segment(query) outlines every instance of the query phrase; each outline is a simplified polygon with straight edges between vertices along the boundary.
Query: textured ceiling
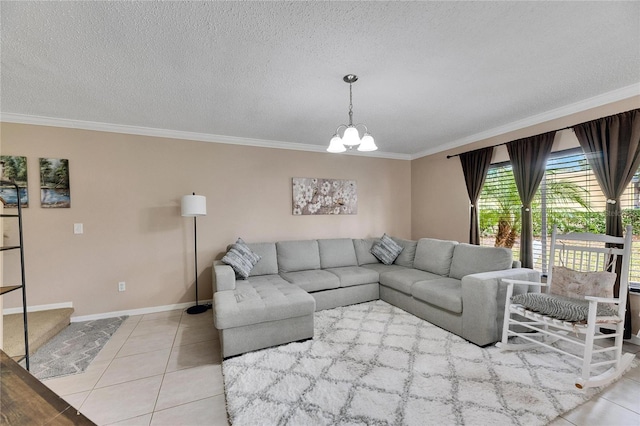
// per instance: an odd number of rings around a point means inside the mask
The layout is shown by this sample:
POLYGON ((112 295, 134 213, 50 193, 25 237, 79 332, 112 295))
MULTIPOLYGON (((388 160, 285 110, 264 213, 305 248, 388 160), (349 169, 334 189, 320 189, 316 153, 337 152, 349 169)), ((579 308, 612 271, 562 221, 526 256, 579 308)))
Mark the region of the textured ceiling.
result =
POLYGON ((326 147, 337 125, 347 121, 348 85, 342 81, 343 74, 356 73, 361 79, 353 85, 354 121, 366 123, 382 152, 417 156, 460 145, 488 132, 613 92, 624 98, 640 92, 640 2, 12 2, 1 1, 1 77, 0 110, 7 121, 25 115, 223 136, 230 140, 270 141, 310 145, 312 150, 326 147))

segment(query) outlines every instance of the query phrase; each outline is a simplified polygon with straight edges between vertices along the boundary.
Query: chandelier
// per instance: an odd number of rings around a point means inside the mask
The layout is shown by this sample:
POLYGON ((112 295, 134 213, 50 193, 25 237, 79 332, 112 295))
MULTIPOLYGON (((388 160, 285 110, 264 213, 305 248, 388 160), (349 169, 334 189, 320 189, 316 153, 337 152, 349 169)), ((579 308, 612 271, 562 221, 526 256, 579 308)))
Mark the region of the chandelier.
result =
POLYGON ((352 84, 358 80, 357 75, 349 74, 342 78, 347 83, 349 83, 350 100, 349 107, 349 125, 342 124, 338 126, 334 135, 330 141, 327 151, 333 153, 338 153, 346 151, 347 149, 351 150, 357 146, 357 151, 374 151, 378 149, 375 144, 374 139, 368 131, 367 126, 361 123, 354 125, 353 120, 352 89, 352 84), (361 138, 357 127, 363 128, 363 137, 361 138), (341 138, 339 131, 344 127, 344 131, 341 138))

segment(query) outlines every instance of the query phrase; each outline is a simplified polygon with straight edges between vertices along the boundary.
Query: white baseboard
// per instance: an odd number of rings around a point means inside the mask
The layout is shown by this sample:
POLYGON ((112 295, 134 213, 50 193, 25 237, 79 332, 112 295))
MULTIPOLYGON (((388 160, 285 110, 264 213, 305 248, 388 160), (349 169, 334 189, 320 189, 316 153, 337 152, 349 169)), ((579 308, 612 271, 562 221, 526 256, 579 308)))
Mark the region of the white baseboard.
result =
MULTIPOLYGON (((63 302, 59 303, 42 305, 27 306, 27 312, 34 312, 47 310, 67 308, 73 308, 73 302, 63 302)), ((23 307, 18 307, 14 308, 6 308, 2 310, 2 314, 5 315, 14 314, 23 312, 23 307)))
MULTIPOLYGON (((186 302, 184 303, 174 304, 128 310, 108 312, 81 316, 71 316, 71 322, 78 322, 115 317, 127 315, 127 316, 140 315, 187 308, 194 305, 194 302, 186 302)), ((42 305, 27 306, 27 312, 32 312, 65 308, 73 308, 73 302, 65 302, 61 303, 42 305)), ((18 307, 16 308, 7 308, 2 311, 3 315, 22 313, 24 308, 18 307)), ((210 298, 209 300, 200 300, 198 304, 207 304, 213 302, 210 298)))
POLYGON ((626 342, 640 346, 640 336, 634 335, 632 335, 630 339, 624 341, 626 342))
MULTIPOLYGON (((185 303, 175 304, 128 310, 117 311, 95 314, 81 316, 71 317, 71 322, 78 322, 123 316, 142 315, 173 310, 184 309, 194 305, 194 302, 187 302, 185 303)), ((207 304, 213 302, 210 298, 209 300, 199 300, 198 304, 207 304)))

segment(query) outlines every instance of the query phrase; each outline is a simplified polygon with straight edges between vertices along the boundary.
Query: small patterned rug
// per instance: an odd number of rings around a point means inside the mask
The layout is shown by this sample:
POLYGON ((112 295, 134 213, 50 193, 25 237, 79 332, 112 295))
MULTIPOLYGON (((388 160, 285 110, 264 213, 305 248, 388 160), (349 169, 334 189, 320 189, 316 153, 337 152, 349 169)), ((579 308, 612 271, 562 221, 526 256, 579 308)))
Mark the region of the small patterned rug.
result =
POLYGON ((437 425, 543 425, 591 398, 602 390, 598 388, 579 391, 574 386, 574 380, 580 370, 580 362, 546 349, 502 353, 494 346, 482 348, 382 301, 375 301, 315 313, 315 339, 249 353, 223 361, 223 370, 227 407, 231 423, 235 425, 437 425))
MULTIPOLYGON (((120 326, 127 316, 72 323, 40 348, 30 356, 30 373, 41 380, 81 373, 85 370, 98 353, 120 326)), ((24 359, 21 364, 25 364, 24 359)))

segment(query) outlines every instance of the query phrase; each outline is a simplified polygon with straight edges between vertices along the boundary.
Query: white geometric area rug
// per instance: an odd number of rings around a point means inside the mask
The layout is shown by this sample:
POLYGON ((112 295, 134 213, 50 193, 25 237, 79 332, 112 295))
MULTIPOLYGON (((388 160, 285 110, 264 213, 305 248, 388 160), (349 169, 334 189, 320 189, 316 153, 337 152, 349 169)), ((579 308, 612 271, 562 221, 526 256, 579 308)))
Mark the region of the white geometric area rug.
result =
POLYGON ((245 354, 222 362, 227 406, 232 425, 539 425, 543 425, 591 398, 603 389, 577 390, 573 382, 580 369, 580 362, 546 349, 531 351, 501 352, 493 346, 482 348, 382 301, 375 301, 315 313, 315 338, 304 342, 289 344, 245 354))

